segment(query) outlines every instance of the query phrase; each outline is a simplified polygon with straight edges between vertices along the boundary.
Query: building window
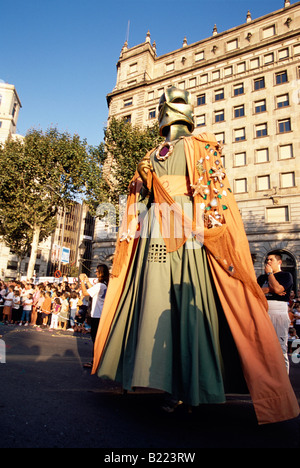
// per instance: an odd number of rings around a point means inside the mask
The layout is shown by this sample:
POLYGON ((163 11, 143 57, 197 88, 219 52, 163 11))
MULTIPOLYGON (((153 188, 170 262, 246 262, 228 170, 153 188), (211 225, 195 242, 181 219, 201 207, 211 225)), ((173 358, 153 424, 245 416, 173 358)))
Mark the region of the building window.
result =
POLYGON ((284 173, 280 174, 280 184, 281 188, 285 188, 294 187, 295 185, 295 176, 294 172, 287 172, 289 173, 284 173))
POLYGON ((215 70, 217 71, 213 71, 212 74, 212 80, 215 80, 213 81, 220 79, 220 70, 215 70))
POLYGON ((198 116, 196 116, 196 125, 197 127, 201 126, 205 126, 205 114, 198 116))
POLYGON ((254 58, 256 59, 252 59, 250 62, 250 69, 252 70, 258 68, 259 68, 259 58, 254 58))
POLYGON ((262 33, 263 39, 269 38, 275 35, 275 25, 273 25, 268 27, 264 29, 263 30, 263 35, 262 33))
POLYGON ((242 152, 240 153, 236 153, 234 156, 234 165, 235 167, 244 166, 246 165, 246 152, 242 152))
POLYGON ((123 120, 128 123, 131 123, 131 115, 128 115, 124 117, 123 120))
POLYGON ((0 93, 0 105, 1 107, 2 99, 2 95, 0 93))
POLYGON ((288 80, 287 75, 287 71, 283 71, 283 72, 276 73, 275 77, 276 81, 277 86, 279 84, 286 83, 288 80))
POLYGON ((299 55, 300 53, 300 44, 296 44, 295 46, 294 44, 293 51, 294 55, 299 55))
POLYGON ((289 145, 285 145, 279 146, 279 160, 283 160, 293 158, 293 148, 292 144, 287 144, 289 145))
POLYGON ((155 109, 151 109, 150 111, 149 109, 149 113, 148 116, 149 120, 157 118, 156 117, 156 111, 155 109))
POLYGON ((227 50, 228 52, 234 50, 238 48, 238 39, 233 39, 235 40, 232 40, 228 42, 227 43, 227 50))
POLYGON ((266 175, 262 176, 258 176, 257 179, 257 191, 268 190, 270 189, 270 177, 269 175, 266 175))
POLYGON ((274 62, 274 53, 269 53, 264 56, 264 61, 265 65, 269 64, 274 62))
POLYGON ((127 99, 126 99, 122 102, 124 103, 124 107, 128 107, 133 105, 133 99, 132 97, 127 99))
POLYGON ((263 100, 257 101, 255 103, 255 114, 261 113, 266 111, 266 101, 264 98, 263 100))
POLYGON ((201 76, 200 79, 200 85, 207 84, 208 82, 208 74, 205 74, 201 76))
POLYGON ((260 149, 256 150, 256 163, 264 163, 269 161, 269 152, 268 148, 262 148, 264 149, 260 149))
POLYGON ((11 270, 15 270, 16 271, 18 266, 18 262, 16 261, 11 261, 13 260, 9 261, 8 261, 7 265, 7 269, 11 270))
POLYGON ((244 84, 242 83, 239 84, 234 86, 234 96, 238 96, 239 95, 244 94, 244 84))
POLYGON ((224 75, 225 77, 230 76, 233 74, 233 67, 231 66, 227 67, 224 70, 224 75))
POLYGON ((246 71, 246 63, 244 62, 242 62, 238 64, 237 67, 237 73, 242 73, 246 71))
POLYGON ((246 137, 245 136, 245 128, 240 128, 242 129, 236 129, 234 132, 234 138, 235 142, 242 141, 244 141, 246 137))
POLYGON ((285 95, 278 96, 277 95, 276 100, 277 108, 279 108, 289 106, 289 95, 287 94, 283 94, 285 95))
POLYGON ((226 119, 225 118, 224 110, 219 110, 221 111, 216 111, 215 114, 215 120, 216 124, 218 122, 222 122, 226 119))
POLYGON ((159 88, 158 91, 158 96, 161 97, 164 93, 164 88, 159 88))
POLYGON ((215 133, 215 135, 217 142, 218 142, 222 144, 226 143, 225 142, 225 133, 223 132, 219 132, 221 133, 215 133))
POLYGON ((215 101, 223 100, 224 98, 224 89, 222 88, 223 89, 216 90, 215 93, 215 101))
POLYGON ((288 48, 284 48, 286 49, 279 50, 278 55, 279 60, 282 60, 289 57, 289 50, 288 48))
POLYGON ((234 108, 234 117, 236 118, 243 117, 245 115, 244 106, 245 105, 241 105, 234 108))
POLYGON ((134 63, 130 65, 129 69, 129 73, 131 74, 137 72, 137 63, 134 63))
POLYGON ((199 61, 204 60, 205 56, 204 55, 204 51, 201 51, 195 54, 195 61, 199 61))
POLYGON ((266 208, 266 222, 269 223, 277 223, 288 222, 289 220, 289 213, 288 206, 281 206, 277 207, 270 207, 266 208))
POLYGON ((247 179, 245 178, 241 178, 243 179, 237 179, 234 181, 235 193, 246 193, 247 191, 247 179))
POLYGON ((263 124, 257 125, 256 128, 256 137, 259 138, 267 135, 267 124, 265 123, 263 124))
POLYGON ((197 96, 197 106, 204 105, 206 102, 206 98, 205 94, 200 94, 202 95, 197 96))
POLYGON ((178 88, 184 90, 185 88, 185 81, 181 81, 183 82, 178 83, 178 88))
POLYGON ((14 103, 12 111, 12 117, 14 117, 17 109, 17 105, 18 104, 14 103))
POLYGON ((193 78, 189 80, 189 87, 191 88, 196 86, 196 78, 193 78))
POLYGON ((280 120, 278 123, 278 127, 279 133, 285 133, 291 131, 291 125, 289 117, 288 119, 280 120))
POLYGON ((169 62, 171 63, 167 63, 166 66, 166 72, 170 72, 174 70, 175 68, 175 63, 173 62, 169 62))
POLYGON ((154 91, 152 91, 148 93, 148 100, 153 100, 154 98, 154 91))
POLYGON ((262 78, 255 79, 254 82, 254 90, 257 90, 265 88, 265 81, 264 77, 260 77, 262 78))

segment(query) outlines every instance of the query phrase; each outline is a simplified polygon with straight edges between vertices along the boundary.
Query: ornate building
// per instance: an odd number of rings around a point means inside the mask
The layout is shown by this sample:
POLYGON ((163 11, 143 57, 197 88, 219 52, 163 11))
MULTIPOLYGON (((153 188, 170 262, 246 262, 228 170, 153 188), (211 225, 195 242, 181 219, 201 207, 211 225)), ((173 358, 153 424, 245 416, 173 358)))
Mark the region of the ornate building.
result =
POLYGON ((18 95, 14 85, 9 84, 4 82, 0 80, 0 144, 5 142, 10 135, 14 138, 23 138, 22 136, 16 134, 17 123, 19 112, 22 106, 18 95))
POLYGON ((243 218, 257 275, 262 272, 266 255, 275 248, 283 251, 284 267, 293 273, 296 286, 299 280, 300 245, 299 234, 300 195, 299 191, 300 175, 300 125, 299 114, 300 92, 300 2, 291 5, 289 1, 285 1, 282 9, 256 19, 248 12, 245 23, 232 29, 219 33, 215 25, 211 37, 189 45, 185 37, 181 48, 157 57, 155 43, 151 44, 150 33, 147 34, 145 42, 131 48, 125 43, 117 64, 117 79, 115 88, 107 97, 109 117, 125 118, 134 124, 149 125, 157 116, 159 97, 168 86, 175 86, 190 91, 194 100, 196 132, 211 131, 224 143, 224 163, 243 218))

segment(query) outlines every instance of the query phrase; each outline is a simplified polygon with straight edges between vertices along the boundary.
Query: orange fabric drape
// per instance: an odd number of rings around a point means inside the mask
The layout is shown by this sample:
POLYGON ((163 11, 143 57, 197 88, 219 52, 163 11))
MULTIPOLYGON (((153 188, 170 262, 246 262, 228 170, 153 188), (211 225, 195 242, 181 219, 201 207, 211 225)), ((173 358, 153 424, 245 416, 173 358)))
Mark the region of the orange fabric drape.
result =
MULTIPOLYGON (((218 227, 208 228, 198 222, 199 213, 194 213, 193 219, 187 217, 164 187, 155 173, 148 173, 148 188, 152 188, 156 207, 156 214, 159 219, 163 235, 165 222, 170 222, 169 216, 164 221, 164 213, 160 205, 167 204, 171 209, 172 228, 176 223, 183 224, 181 234, 176 237, 163 236, 169 253, 183 245, 192 233, 200 242, 204 242, 217 291, 240 356, 244 374, 253 402, 259 424, 281 421, 296 417, 299 413, 299 406, 288 378, 280 346, 267 312, 267 302, 261 290, 257 284, 249 247, 242 220, 225 173, 220 163, 220 149, 214 135, 208 134, 184 139, 184 144, 191 187, 205 187, 205 195, 194 191, 195 210, 200 206, 205 213, 217 214, 221 222, 218 227), (218 172, 219 177, 213 177, 218 172)), ((110 281, 95 344, 94 361, 92 373, 96 373, 101 357, 121 295, 134 250, 138 240, 136 236, 118 243, 113 268, 113 276, 110 281)), ((120 233, 132 234, 131 229, 138 229, 136 213, 133 208, 138 196, 141 182, 136 173, 126 208, 130 215, 125 219, 120 233)))
MULTIPOLYGON (((224 230, 218 237, 218 230, 223 228, 205 229, 204 242, 215 285, 228 323, 239 353, 244 374, 256 413, 259 424, 278 422, 299 416, 299 406, 288 377, 282 351, 276 334, 267 312, 267 302, 263 293, 257 283, 249 246, 242 219, 225 173, 222 183, 227 196, 221 199, 226 209, 222 211, 224 219, 224 230), (228 266, 233 267, 229 271, 228 266)), ((200 137, 185 139, 185 150, 191 179, 198 177, 195 168, 199 159, 206 158, 204 149, 207 144, 207 140, 200 137)), ((210 145, 216 147, 216 142, 210 141, 210 145)), ((209 198, 207 204, 212 200, 209 198)))

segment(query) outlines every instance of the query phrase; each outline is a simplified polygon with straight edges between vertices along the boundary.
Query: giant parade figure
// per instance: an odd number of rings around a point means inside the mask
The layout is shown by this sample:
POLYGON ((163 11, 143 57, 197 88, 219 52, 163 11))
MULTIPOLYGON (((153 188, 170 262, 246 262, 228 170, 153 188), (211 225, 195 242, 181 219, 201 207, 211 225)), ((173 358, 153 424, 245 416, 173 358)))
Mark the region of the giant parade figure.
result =
POLYGON ((205 133, 194 136, 193 109, 189 92, 170 87, 166 90, 159 102, 159 119, 160 133, 166 140, 142 159, 130 184, 126 210, 120 230, 110 280, 94 348, 93 374, 120 382, 126 391, 143 387, 163 391, 172 398, 169 407, 179 401, 191 406, 213 403, 224 403, 228 392, 250 392, 259 425, 298 417, 299 411, 298 403, 290 383, 279 342, 267 312, 267 302, 257 282, 248 243, 239 211, 222 164, 222 148, 213 134, 205 133))

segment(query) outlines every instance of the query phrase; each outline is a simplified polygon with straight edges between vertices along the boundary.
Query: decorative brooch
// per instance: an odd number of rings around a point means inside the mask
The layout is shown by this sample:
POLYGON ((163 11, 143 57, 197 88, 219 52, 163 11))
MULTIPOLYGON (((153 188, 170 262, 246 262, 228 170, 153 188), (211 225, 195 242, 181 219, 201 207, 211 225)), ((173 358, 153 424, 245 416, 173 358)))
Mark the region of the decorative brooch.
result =
POLYGON ((167 142, 162 142, 158 147, 155 154, 156 158, 160 161, 163 161, 167 159, 172 153, 174 149, 174 147, 171 143, 167 142))

